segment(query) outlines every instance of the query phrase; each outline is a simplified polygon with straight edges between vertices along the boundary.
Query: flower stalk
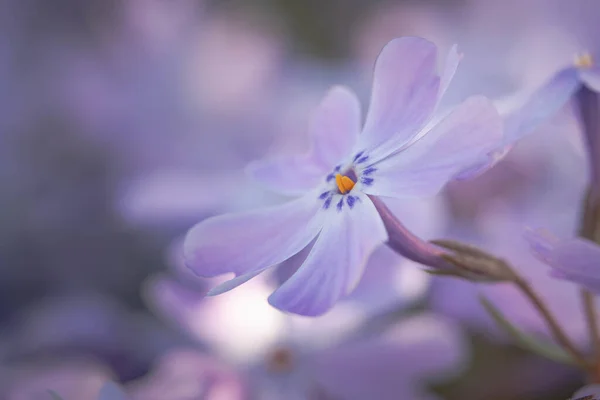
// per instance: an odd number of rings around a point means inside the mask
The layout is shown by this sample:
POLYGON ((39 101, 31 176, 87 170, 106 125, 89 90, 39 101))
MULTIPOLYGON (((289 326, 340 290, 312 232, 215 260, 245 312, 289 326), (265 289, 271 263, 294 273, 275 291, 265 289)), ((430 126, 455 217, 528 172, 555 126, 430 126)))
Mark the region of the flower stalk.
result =
MULTIPOLYGON (((576 94, 575 99, 588 151, 588 159, 590 174, 590 181, 582 209, 579 236, 600 244, 600 122, 600 101, 598 93, 583 85, 576 94)), ((590 339, 593 346, 594 356, 594 368, 589 377, 590 382, 600 383, 600 328, 598 324, 597 311, 594 295, 586 289, 582 287, 581 292, 583 307, 588 326, 590 339)))
POLYGON ((433 268, 429 272, 438 275, 445 275, 457 277, 477 282, 509 282, 515 285, 529 300, 544 320, 553 338, 573 359, 585 372, 592 373, 595 369, 595 365, 586 360, 585 356, 574 344, 565 332, 556 318, 527 280, 520 276, 508 262, 474 246, 451 240, 437 240, 430 242, 423 241, 408 231, 404 225, 392 214, 383 201, 371 195, 373 202, 383 221, 389 237, 388 246, 400 255, 433 268))

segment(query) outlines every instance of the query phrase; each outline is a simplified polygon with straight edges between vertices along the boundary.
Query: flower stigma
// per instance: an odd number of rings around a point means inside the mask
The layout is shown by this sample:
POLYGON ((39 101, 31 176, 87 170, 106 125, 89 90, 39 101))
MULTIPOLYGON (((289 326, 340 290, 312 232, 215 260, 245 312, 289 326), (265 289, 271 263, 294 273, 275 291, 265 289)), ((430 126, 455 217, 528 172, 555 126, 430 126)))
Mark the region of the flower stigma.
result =
POLYGON ((585 53, 578 54, 575 58, 574 64, 576 67, 583 68, 591 68, 594 64, 594 60, 592 55, 588 52, 583 52, 585 53))
POLYGON ((338 189, 341 194, 345 194, 351 191, 355 185, 355 183, 352 179, 347 176, 338 173, 338 174, 335 175, 335 179, 338 189))

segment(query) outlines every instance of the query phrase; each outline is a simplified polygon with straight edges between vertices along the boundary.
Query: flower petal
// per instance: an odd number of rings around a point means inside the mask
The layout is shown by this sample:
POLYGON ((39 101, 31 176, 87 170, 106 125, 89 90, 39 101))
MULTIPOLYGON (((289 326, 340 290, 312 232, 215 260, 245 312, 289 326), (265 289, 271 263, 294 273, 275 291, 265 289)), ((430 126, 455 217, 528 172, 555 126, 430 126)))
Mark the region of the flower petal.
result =
POLYGON ((592 67, 586 69, 580 70, 580 77, 587 87, 596 92, 600 92, 600 67, 592 67))
POLYGON ((506 155, 511 151, 514 145, 508 145, 494 150, 482 157, 472 165, 463 170, 453 178, 456 180, 469 180, 481 175, 493 167, 498 163, 503 160, 506 155))
POLYGON ((498 147, 502 134, 502 121, 492 103, 484 97, 475 96, 468 99, 456 108, 452 113, 406 149, 377 164, 377 170, 372 175, 373 183, 361 189, 372 195, 394 197, 407 197, 435 195, 447 182, 466 167, 475 163, 485 154, 498 147))
POLYGON ((595 293, 600 294, 600 247, 592 242, 584 239, 574 238, 563 240, 551 237, 543 230, 525 232, 525 238, 529 243, 535 256, 553 268, 551 275, 557 278, 574 282, 587 288, 595 293))
POLYGON ((442 379, 458 375, 466 367, 468 359, 468 347, 458 326, 450 321, 431 314, 423 314, 416 317, 407 318, 384 335, 359 341, 349 342, 323 351, 315 356, 314 365, 316 378, 325 391, 335 398, 341 398, 350 400, 363 399, 393 400, 398 399, 423 399, 422 392, 424 388, 423 380, 442 379))
POLYGON ((563 70, 552 77, 549 81, 532 93, 527 95, 523 102, 521 94, 516 98, 504 99, 495 103, 504 120, 504 137, 500 146, 460 173, 455 179, 461 180, 473 178, 492 168, 508 154, 516 142, 534 131, 545 121, 560 110, 569 100, 580 85, 579 75, 576 69, 572 67, 563 70))
POLYGON ((440 88, 438 95, 438 103, 447 90, 455 74, 459 64, 462 59, 463 54, 458 52, 458 48, 456 44, 451 47, 451 48, 446 58, 443 72, 441 76, 440 88))
POLYGON ((386 230, 374 206, 368 197, 360 195, 352 208, 345 207, 340 211, 328 212, 325 224, 310 253, 298 271, 269 297, 270 304, 279 309, 301 315, 316 316, 325 313, 342 297, 354 289, 362 276, 367 259, 375 248, 387 240, 386 230))
POLYGON ((360 115, 360 103, 353 92, 343 86, 336 86, 330 90, 313 114, 309 128, 312 143, 312 147, 307 154, 262 160, 250 164, 248 171, 252 177, 267 187, 278 192, 286 194, 300 194, 317 186, 345 156, 349 155, 356 142, 360 129, 361 120, 360 115))
POLYGON ((539 125, 555 113, 568 102, 571 97, 580 85, 580 80, 577 68, 571 67, 560 71, 547 82, 533 93, 527 97, 526 101, 518 106, 503 114, 504 120, 504 144, 509 145, 535 130, 539 125))
POLYGON ((313 115, 310 126, 310 132, 313 142, 314 159, 328 170, 333 167, 345 157, 349 155, 357 140, 361 126, 361 115, 360 104, 355 94, 347 88, 342 86, 336 86, 330 90, 313 115))
POLYGON ((313 188, 323 181, 328 172, 326 169, 322 168, 314 163, 310 155, 306 155, 286 156, 271 158, 255 161, 249 164, 246 171, 251 177, 265 187, 276 192, 287 195, 300 195, 313 188))
POLYGON ((233 289, 239 286, 260 274, 264 271, 262 269, 260 270, 237 276, 234 278, 224 282, 214 287, 208 291, 207 296, 215 296, 224 293, 233 289))
POLYGON ((374 73, 374 80, 370 105, 363 132, 359 139, 359 150, 373 150, 391 139, 400 143, 409 141, 427 121, 436 106, 440 80, 436 73, 436 66, 437 48, 432 42, 418 37, 403 37, 391 41, 384 47, 377 60, 374 73))
POLYGON ((119 388, 116 384, 112 382, 107 382, 101 389, 97 400, 127 400, 127 397, 121 388, 119 388))
POLYGON ((323 214, 320 210, 321 205, 313 191, 302 198, 277 206, 251 212, 218 216, 199 223, 188 232, 184 244, 184 255, 188 266, 197 274, 204 277, 212 277, 232 271, 238 277, 234 283, 245 280, 241 276, 248 274, 254 274, 281 262, 294 255, 308 245, 321 229, 323 222, 323 214))

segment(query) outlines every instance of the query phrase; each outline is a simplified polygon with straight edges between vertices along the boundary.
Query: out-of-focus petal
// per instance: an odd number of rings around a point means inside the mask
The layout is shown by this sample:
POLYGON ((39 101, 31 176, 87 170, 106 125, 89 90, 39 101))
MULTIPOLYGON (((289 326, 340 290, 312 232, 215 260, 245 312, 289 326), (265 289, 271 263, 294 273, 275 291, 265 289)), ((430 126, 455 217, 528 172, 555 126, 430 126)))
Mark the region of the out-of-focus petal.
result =
POLYGON ((132 400, 160 400, 164 399, 177 400, 199 399, 216 400, 226 399, 237 400, 245 398, 243 382, 234 370, 215 359, 207 355, 202 354, 194 350, 180 349, 168 354, 158 361, 157 365, 150 375, 129 385, 128 391, 132 400))
POLYGON ((551 263, 552 249, 559 243, 559 239, 546 230, 539 229, 535 230, 528 229, 523 233, 524 237, 529 244, 534 255, 540 260, 546 263, 551 263))
POLYGON ((374 80, 370 104, 363 132, 359 139, 357 151, 366 150, 372 151, 390 140, 400 144, 408 142, 428 120, 436 105, 438 92, 440 87, 440 79, 436 73, 437 48, 432 42, 416 37, 403 37, 391 41, 384 47, 377 60, 374 73, 374 80))
POLYGON ((320 315, 326 312, 342 297, 354 289, 362 276, 367 259, 375 248, 387 240, 386 230, 372 202, 365 195, 361 195, 351 208, 347 206, 340 211, 327 212, 327 220, 309 255, 295 274, 270 296, 269 301, 276 308, 293 313, 310 316, 320 315))
POLYGON ((356 142, 360 129, 361 120, 360 109, 360 103, 353 92, 343 86, 336 86, 330 90, 312 116, 309 127, 310 136, 312 141, 311 148, 307 154, 262 160, 249 164, 248 173, 255 179, 270 189, 284 194, 295 195, 303 193, 315 187, 324 180, 328 173, 350 153, 356 142))
MULTIPOLYGON (((320 209, 322 205, 318 200, 315 193, 311 192, 304 197, 278 206, 245 213, 223 215, 205 220, 194 227, 188 232, 184 244, 184 255, 188 266, 198 275, 206 277, 214 277, 231 271, 238 277, 248 274, 254 274, 283 261, 294 255, 308 245, 321 229, 324 213, 320 209)), ((238 284, 243 283, 244 279, 238 279, 238 284)), ((229 284, 229 289, 238 286, 229 284)))
POLYGON ((467 347, 456 326, 443 319, 439 319, 432 315, 423 315, 404 322, 383 337, 345 344, 324 352, 316 357, 315 374, 321 386, 335 398, 341 398, 349 400, 371 398, 384 400, 407 399, 422 399, 423 392, 419 386, 420 382, 426 378, 447 377, 461 372, 467 356, 467 347))
POLYGON ((128 398, 122 389, 118 387, 115 383, 111 382, 107 382, 101 389, 97 400, 127 400, 128 398))
POLYGON ((394 197, 406 197, 435 195, 452 178, 468 165, 472 165, 484 155, 498 146, 502 136, 502 121, 492 103, 483 97, 476 96, 468 99, 455 109, 452 113, 406 149, 377 164, 377 169, 372 175, 373 180, 372 185, 364 187, 364 191, 372 195, 394 197))
POLYGON ((542 86, 527 97, 525 101, 521 104, 504 113, 504 145, 511 144, 533 131, 548 118, 554 114, 565 105, 580 85, 580 80, 578 71, 574 66, 560 71, 542 86))
POLYGON ((459 180, 470 179, 480 175, 494 166, 508 154, 516 142, 537 129, 543 123, 559 111, 570 99, 581 84, 577 68, 571 67, 560 71, 556 74, 541 87, 525 96, 521 94, 495 103, 504 121, 504 138, 497 148, 484 156, 473 165, 462 171, 454 178, 459 180))
POLYGON ((125 192, 119 197, 117 205, 122 214, 127 220, 138 224, 159 223, 168 222, 170 226, 178 222, 183 222, 187 223, 191 220, 202 218, 226 209, 231 203, 231 199, 242 190, 247 191, 247 184, 239 173, 210 171, 210 173, 202 174, 186 171, 163 171, 141 178, 126 188, 125 192))
POLYGON ((300 195, 311 189, 315 188, 318 184, 324 180, 329 171, 315 163, 311 154, 303 154, 305 155, 284 156, 255 161, 249 164, 246 170, 248 174, 266 188, 279 193, 287 195, 300 195))
POLYGON ((583 82, 587 87, 596 92, 600 92, 600 67, 593 67, 589 68, 580 70, 580 77, 583 82))
POLYGON ((2 371, 0 393, 3 399, 12 400, 51 399, 50 390, 61 396, 65 400, 77 399, 82 400, 96 400, 99 392, 104 383, 111 379, 111 372, 103 366, 83 360, 66 360, 59 363, 41 363, 22 365, 2 371))
POLYGON ((286 316, 269 305, 266 300, 268 296, 273 290, 273 286, 267 284, 266 276, 262 275, 233 291, 214 297, 205 297, 202 293, 191 290, 183 284, 171 278, 161 277, 149 281, 143 293, 146 301, 154 312, 197 341, 222 357, 237 362, 249 362, 260 358, 268 348, 280 340, 280 336, 285 333, 286 316))
POLYGON ((553 268, 552 275, 558 278, 568 280, 577 283, 600 295, 600 247, 589 241, 584 239, 574 238, 563 240, 549 238, 545 231, 528 231, 525 236, 530 245, 532 250, 537 257, 549 265, 553 268))

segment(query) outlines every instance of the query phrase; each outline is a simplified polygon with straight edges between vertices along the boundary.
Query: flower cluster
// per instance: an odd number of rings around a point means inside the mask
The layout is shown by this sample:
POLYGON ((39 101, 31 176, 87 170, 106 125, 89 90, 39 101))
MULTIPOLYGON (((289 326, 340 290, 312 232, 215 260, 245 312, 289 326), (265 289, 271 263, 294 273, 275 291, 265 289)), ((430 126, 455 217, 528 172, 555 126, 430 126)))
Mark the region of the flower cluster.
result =
POLYGON ((0 6, 0 161, 0 399, 13 400, 416 400, 486 398, 594 399, 600 395, 600 122, 600 57, 597 0, 572 0, 426 2, 319 2, 245 3, 243 8, 194 0, 60 1, 55 2, 5 0, 0 6))

